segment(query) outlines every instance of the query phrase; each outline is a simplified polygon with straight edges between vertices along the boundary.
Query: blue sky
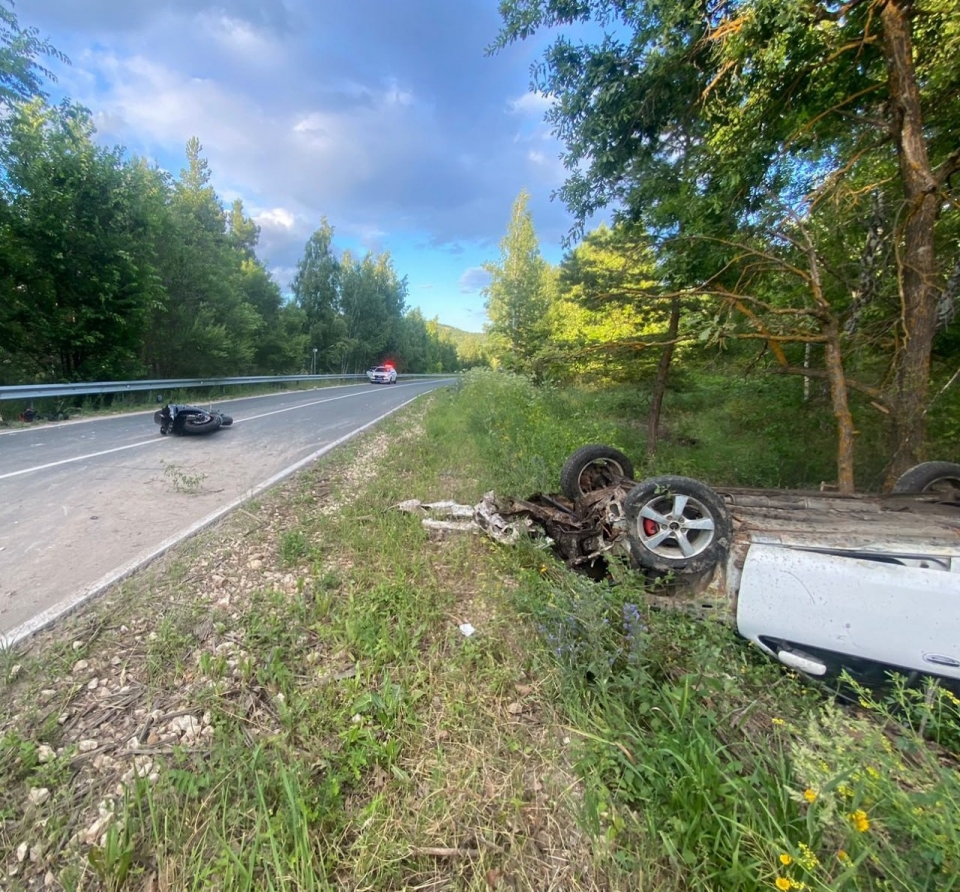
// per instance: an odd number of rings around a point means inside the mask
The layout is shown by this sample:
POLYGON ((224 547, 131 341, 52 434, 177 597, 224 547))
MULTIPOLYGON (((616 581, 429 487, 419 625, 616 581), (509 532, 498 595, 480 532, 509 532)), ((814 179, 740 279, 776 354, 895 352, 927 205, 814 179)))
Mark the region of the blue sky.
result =
POLYGON ((497 259, 514 199, 526 187, 544 257, 556 263, 572 220, 560 202, 549 199, 564 177, 559 147, 543 122, 546 100, 528 91, 530 66, 544 46, 533 40, 487 58, 484 53, 500 27, 496 0, 126 0, 22 0, 15 8, 21 27, 34 26, 71 60, 71 65, 52 64, 59 81, 48 90, 54 100, 66 95, 93 111, 100 141, 149 158, 175 173, 183 166, 186 140, 197 135, 209 161, 215 187, 225 204, 238 197, 261 228, 260 256, 284 288, 289 285, 306 240, 325 215, 333 226, 338 249, 390 251, 397 271, 409 277, 409 305, 458 328, 480 332, 484 323, 482 262, 497 259))

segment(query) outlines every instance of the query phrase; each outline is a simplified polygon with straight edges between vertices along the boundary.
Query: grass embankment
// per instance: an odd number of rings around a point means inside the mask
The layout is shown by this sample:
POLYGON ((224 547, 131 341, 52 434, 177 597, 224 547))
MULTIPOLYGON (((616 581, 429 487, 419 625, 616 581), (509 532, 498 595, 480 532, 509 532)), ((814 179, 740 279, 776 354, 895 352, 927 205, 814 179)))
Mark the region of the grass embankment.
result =
MULTIPOLYGON (((750 650, 724 626, 646 609, 641 583, 625 569, 615 568, 618 585, 598 585, 569 573, 533 542, 509 549, 468 534, 431 539, 415 517, 391 509, 403 499, 475 501, 488 488, 512 495, 554 489, 564 457, 586 441, 608 442, 640 459, 643 441, 629 392, 598 397, 534 388, 508 375, 473 374, 462 389, 435 395, 223 522, 3 662, 0 722, 0 876, 11 888, 126 889, 731 889, 950 889, 960 877, 960 790, 954 760, 960 741, 957 701, 940 691, 901 692, 894 722, 885 703, 842 708, 750 650)), ((737 483, 736 462, 762 464, 749 447, 721 449, 685 432, 674 454, 681 467, 638 468, 639 473, 674 470, 737 483)), ((669 432, 703 428, 715 400, 690 396, 669 432)), ((812 449, 805 450, 811 481, 827 473, 812 449)), ((769 458, 797 448, 759 443, 769 458)))

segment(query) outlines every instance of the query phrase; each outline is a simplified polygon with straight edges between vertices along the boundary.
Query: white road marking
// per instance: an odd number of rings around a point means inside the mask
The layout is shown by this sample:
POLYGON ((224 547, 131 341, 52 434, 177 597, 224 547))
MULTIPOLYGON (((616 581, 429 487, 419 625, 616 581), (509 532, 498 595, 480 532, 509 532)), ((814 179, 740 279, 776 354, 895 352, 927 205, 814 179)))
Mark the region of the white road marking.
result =
POLYGON ((154 438, 149 440, 84 455, 45 464, 30 467, 13 472, 9 472, 5 474, 0 474, 0 480, 2 480, 29 473, 43 470, 79 461, 83 461, 104 455, 152 444, 159 442, 154 438))
MULTIPOLYGON (((105 455, 139 447, 156 444, 163 441, 154 437, 148 440, 57 461, 30 467, 0 475, 1 480, 68 464, 87 460, 105 455)), ((363 391, 359 393, 355 393, 303 403, 288 407, 233 421, 233 427, 244 422, 320 404, 354 397, 365 394, 369 394, 376 391, 363 391)))
POLYGON ((247 501, 381 421, 385 418, 415 401, 421 394, 417 394, 372 420, 330 443, 252 488, 226 505, 193 524, 184 531, 169 538, 146 554, 138 557, 103 577, 99 580, 6 633, 0 633, 0 649, 6 649, 29 637, 74 610, 112 585, 126 578, 153 561, 170 548, 195 535, 247 501))

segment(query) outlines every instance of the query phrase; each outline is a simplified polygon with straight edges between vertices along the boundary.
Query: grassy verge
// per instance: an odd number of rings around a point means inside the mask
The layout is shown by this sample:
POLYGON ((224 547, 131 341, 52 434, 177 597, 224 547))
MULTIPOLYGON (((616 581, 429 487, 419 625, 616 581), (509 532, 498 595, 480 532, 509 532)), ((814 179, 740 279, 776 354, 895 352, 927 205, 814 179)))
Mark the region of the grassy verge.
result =
POLYGON ((647 609, 640 581, 619 568, 615 585, 597 585, 568 573, 534 542, 508 549, 467 534, 432 539, 414 517, 391 509, 403 499, 476 501, 485 490, 516 494, 554 489, 563 458, 583 442, 603 440, 639 458, 643 438, 618 399, 535 389, 509 375, 471 374, 462 389, 434 395, 195 539, 18 652, 0 658, 0 876, 10 888, 159 889, 944 889, 958 883, 960 789, 953 761, 960 737, 957 703, 941 691, 903 692, 892 702, 841 708, 748 649, 725 627, 647 609))

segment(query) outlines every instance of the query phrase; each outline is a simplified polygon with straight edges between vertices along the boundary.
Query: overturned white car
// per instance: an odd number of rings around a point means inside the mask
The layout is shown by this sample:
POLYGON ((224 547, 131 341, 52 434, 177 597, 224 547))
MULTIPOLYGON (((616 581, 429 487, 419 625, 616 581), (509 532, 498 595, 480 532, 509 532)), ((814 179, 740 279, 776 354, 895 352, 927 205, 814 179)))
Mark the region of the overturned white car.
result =
POLYGON ((441 531, 478 529, 506 544, 525 534, 546 533, 555 552, 569 565, 602 580, 609 556, 624 556, 651 581, 647 599, 656 607, 678 609, 731 622, 741 635, 786 665, 816 678, 835 677, 844 672, 867 686, 883 685, 894 672, 912 681, 933 676, 960 694, 960 463, 926 462, 905 473, 889 495, 841 495, 836 493, 738 488, 714 489, 692 478, 665 475, 635 482, 630 458, 612 447, 591 444, 576 451, 565 464, 561 476, 562 495, 536 494, 525 500, 498 497, 491 491, 475 506, 407 500, 396 507, 425 515, 423 525, 441 531), (454 520, 438 520, 428 515, 438 513, 454 520))
MULTIPOLYGON (((735 488, 713 489, 689 477, 665 476, 634 482, 630 459, 610 446, 590 445, 575 452, 563 469, 560 485, 567 499, 515 503, 515 510, 528 511, 542 524, 546 506, 548 535, 563 545, 565 515, 597 518, 600 528, 571 561, 580 564, 607 551, 626 548, 633 564, 664 584, 658 603, 714 613, 734 622, 740 634, 786 665, 815 677, 833 676, 844 670, 865 684, 883 683, 892 671, 908 676, 937 676, 960 687, 960 464, 930 461, 906 472, 890 495, 857 495, 735 488)), ((570 523, 570 531, 583 539, 583 525, 570 523)))

